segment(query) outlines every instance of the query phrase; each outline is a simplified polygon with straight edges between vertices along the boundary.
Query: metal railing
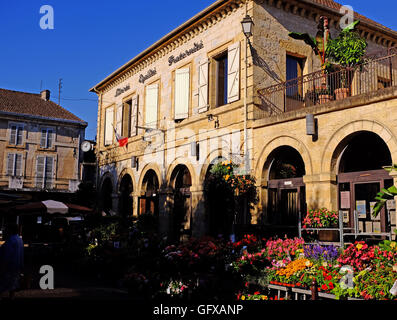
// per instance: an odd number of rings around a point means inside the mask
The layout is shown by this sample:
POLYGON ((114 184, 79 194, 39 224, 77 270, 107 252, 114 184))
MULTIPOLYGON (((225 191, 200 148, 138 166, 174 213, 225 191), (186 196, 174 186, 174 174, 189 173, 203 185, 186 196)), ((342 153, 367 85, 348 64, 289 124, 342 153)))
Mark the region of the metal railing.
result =
POLYGON ((255 119, 258 119, 287 112, 327 103, 333 101, 347 99, 345 98, 371 93, 389 87, 397 85, 397 48, 391 48, 385 52, 366 57, 366 62, 352 68, 343 68, 331 73, 325 73, 321 70, 313 73, 259 90, 257 91, 262 102, 258 110, 255 114, 255 119))

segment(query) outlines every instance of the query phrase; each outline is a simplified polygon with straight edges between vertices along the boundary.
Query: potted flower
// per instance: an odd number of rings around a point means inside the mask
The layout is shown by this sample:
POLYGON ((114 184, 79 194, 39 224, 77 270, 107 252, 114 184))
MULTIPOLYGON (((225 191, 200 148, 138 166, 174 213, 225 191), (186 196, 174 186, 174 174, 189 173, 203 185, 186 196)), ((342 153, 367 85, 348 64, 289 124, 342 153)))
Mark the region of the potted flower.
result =
MULTIPOLYGON (((303 221, 303 229, 312 228, 323 228, 325 229, 330 228, 334 228, 338 227, 339 221, 338 213, 335 211, 331 211, 325 208, 320 209, 313 209, 309 210, 306 216, 303 221)), ((338 231, 334 230, 319 230, 319 241, 338 241, 338 231)))
POLYGON ((339 67, 340 71, 334 74, 337 79, 336 83, 337 87, 334 92, 336 100, 344 99, 350 95, 350 88, 354 73, 354 67, 364 62, 364 57, 368 43, 354 30, 358 23, 358 21, 356 21, 351 28, 344 29, 337 38, 329 40, 327 46, 326 53, 330 61, 339 67))

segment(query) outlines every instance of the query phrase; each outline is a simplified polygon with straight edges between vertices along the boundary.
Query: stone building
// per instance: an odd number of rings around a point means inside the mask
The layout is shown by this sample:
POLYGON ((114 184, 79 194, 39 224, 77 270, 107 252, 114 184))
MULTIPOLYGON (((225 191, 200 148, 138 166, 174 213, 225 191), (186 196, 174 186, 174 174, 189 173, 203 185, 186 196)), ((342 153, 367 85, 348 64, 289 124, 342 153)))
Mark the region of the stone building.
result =
MULTIPOLYGON (((397 44, 397 33, 355 12, 355 19, 361 20, 357 32, 368 41, 369 64, 348 74, 350 90, 346 96, 338 96, 335 84, 328 93, 321 95, 316 91, 324 81, 319 60, 310 47, 302 41, 292 39, 288 34, 293 31, 315 35, 324 16, 328 19, 331 35, 335 37, 340 32, 341 5, 331 0, 219 0, 164 37, 121 67, 91 89, 99 98, 97 144, 100 175, 99 186, 103 208, 127 215, 137 215, 148 212, 158 215, 161 231, 165 233, 180 229, 197 236, 206 232, 212 212, 204 197, 203 185, 212 164, 220 159, 231 159, 256 178, 260 201, 251 216, 251 222, 266 227, 280 227, 282 231, 297 227, 299 212, 304 213, 306 209, 324 207, 334 210, 344 210, 346 226, 352 226, 356 210, 361 212, 360 231, 385 231, 390 222, 386 211, 382 212, 380 221, 372 221, 370 217, 371 203, 377 191, 396 182, 396 177, 383 170, 382 166, 397 163, 397 133, 395 53, 391 48, 397 44), (240 23, 248 14, 254 22, 253 34, 247 39, 240 23), (120 148, 114 133, 128 138, 128 144, 120 148)), ((341 74, 335 76, 334 83, 341 80, 341 74)), ((390 217, 395 222, 395 214, 390 217)))
POLYGON ((80 163, 82 155, 80 149, 80 145, 83 140, 87 123, 60 106, 50 100, 50 93, 47 89, 38 94, 0 89, 0 155, 0 166, 1 170, 0 189, 6 191, 22 193, 26 192, 33 193, 42 191, 67 193, 76 191, 80 180, 80 163))

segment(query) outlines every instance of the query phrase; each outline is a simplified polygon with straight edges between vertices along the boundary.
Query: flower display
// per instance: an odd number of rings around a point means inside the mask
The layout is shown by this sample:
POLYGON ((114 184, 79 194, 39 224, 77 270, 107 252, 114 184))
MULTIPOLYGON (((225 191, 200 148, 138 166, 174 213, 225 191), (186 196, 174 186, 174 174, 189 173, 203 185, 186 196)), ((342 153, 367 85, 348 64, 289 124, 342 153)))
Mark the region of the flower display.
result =
POLYGON ((332 245, 328 246, 312 245, 306 245, 304 248, 304 253, 305 257, 318 264, 326 264, 331 263, 331 264, 335 262, 339 255, 338 248, 332 245))
POLYGON ((269 260, 275 260, 277 261, 285 259, 289 259, 289 260, 303 252, 303 248, 304 240, 301 238, 296 238, 292 239, 287 239, 281 240, 283 239, 271 240, 267 241, 266 244, 267 253, 269 260))
POLYGON ((338 225, 339 221, 339 217, 337 212, 335 211, 330 211, 325 208, 321 208, 323 209, 309 210, 306 216, 303 221, 303 227, 304 229, 311 228, 325 228, 334 227, 338 225))

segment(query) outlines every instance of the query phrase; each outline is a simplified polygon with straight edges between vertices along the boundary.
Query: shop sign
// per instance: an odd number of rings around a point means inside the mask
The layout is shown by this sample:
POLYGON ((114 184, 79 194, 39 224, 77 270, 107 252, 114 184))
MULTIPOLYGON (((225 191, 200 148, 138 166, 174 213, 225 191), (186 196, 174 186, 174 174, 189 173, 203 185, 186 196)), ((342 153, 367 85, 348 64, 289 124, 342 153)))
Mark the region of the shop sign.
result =
POLYGON ((199 43, 194 43, 194 44, 193 48, 189 49, 175 57, 174 55, 170 56, 168 60, 169 64, 169 66, 180 61, 198 51, 205 47, 204 46, 204 45, 202 41, 199 43))
POLYGON ((350 191, 342 191, 340 195, 341 199, 341 209, 350 209, 350 191))
POLYGON ((157 73, 156 69, 154 68, 155 69, 150 69, 147 73, 146 75, 141 74, 139 77, 139 83, 143 83, 142 84, 147 80, 152 77, 156 75, 157 73))
POLYGON ((356 201, 356 208, 358 216, 358 218, 366 218, 366 201, 364 200, 358 200, 360 201, 356 201))
POLYGON ((128 83, 128 85, 122 88, 118 88, 116 91, 115 97, 116 97, 129 90, 130 90, 130 86, 128 83))

